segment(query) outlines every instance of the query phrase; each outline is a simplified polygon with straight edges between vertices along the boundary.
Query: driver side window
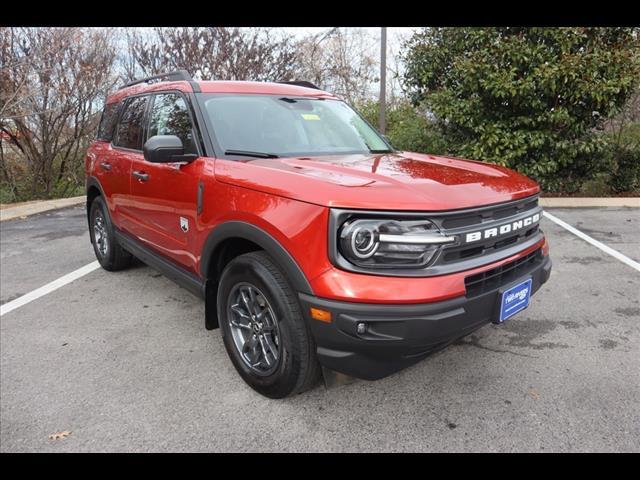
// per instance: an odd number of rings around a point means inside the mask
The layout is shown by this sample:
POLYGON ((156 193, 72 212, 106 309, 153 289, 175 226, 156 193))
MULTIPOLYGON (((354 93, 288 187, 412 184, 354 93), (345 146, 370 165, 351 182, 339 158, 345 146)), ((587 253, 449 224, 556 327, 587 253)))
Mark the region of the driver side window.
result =
POLYGON ((180 138, 184 146, 184 154, 197 154, 193 128, 185 101, 180 95, 172 93, 154 94, 151 111, 149 128, 147 138, 150 138, 155 135, 174 135, 180 138))

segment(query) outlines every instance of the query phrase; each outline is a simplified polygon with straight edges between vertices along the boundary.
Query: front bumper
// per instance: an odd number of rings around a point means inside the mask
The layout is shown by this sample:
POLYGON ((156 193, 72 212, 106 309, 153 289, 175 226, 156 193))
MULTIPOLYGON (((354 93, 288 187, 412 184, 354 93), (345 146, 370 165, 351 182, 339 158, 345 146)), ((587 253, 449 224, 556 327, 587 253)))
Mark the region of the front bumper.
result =
POLYGON ((532 277, 532 295, 549 279, 552 265, 550 257, 542 254, 538 258, 502 276, 499 284, 490 284, 484 289, 445 301, 419 304, 370 304, 329 300, 300 293, 300 300, 315 338, 319 361, 325 367, 355 377, 368 380, 380 379, 417 362, 427 356, 495 319, 499 308, 499 292, 530 277, 532 277), (315 307, 332 312, 332 323, 327 323, 310 319, 310 307, 315 307), (357 334, 357 324, 366 323, 366 332, 357 334))

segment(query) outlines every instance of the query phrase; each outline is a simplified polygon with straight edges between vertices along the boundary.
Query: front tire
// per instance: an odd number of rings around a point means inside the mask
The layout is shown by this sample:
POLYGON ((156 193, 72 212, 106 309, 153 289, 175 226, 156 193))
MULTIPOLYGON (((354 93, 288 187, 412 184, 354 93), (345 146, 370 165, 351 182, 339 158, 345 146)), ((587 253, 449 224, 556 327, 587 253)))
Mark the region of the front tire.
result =
POLYGON ((264 252, 252 252, 237 257, 228 264, 221 277, 217 297, 218 316, 225 347, 234 366, 246 383, 261 394, 271 398, 281 398, 304 391, 314 386, 320 376, 320 370, 315 351, 316 346, 302 313, 295 293, 271 258, 264 252))
POLYGON ((125 269, 130 265, 133 258, 131 254, 122 248, 116 240, 113 225, 108 214, 108 210, 102 197, 96 197, 91 204, 90 213, 90 236, 96 258, 104 269, 110 271, 115 271, 125 269))

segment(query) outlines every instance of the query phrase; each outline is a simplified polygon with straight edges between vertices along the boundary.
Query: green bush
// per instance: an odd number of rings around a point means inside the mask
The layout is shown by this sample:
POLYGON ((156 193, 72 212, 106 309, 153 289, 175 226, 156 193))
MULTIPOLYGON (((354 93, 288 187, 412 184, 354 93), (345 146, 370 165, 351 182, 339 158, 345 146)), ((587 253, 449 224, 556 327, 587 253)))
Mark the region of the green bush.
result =
POLYGON ((405 86, 414 105, 425 105, 435 116, 453 153, 467 158, 490 161, 516 169, 538 180, 546 190, 577 192, 584 181, 605 170, 608 141, 597 132, 604 120, 620 110, 637 86, 640 78, 640 45, 638 29, 630 28, 427 28, 415 34, 405 46, 405 86))
POLYGON ((640 143, 632 147, 621 148, 613 153, 613 161, 615 169, 610 179, 610 185, 612 190, 617 193, 628 192, 636 192, 640 190, 640 143))
POLYGON ((601 175, 609 188, 609 193, 619 193, 640 192, 640 122, 628 121, 616 125, 606 133, 602 135, 607 144, 606 153, 603 157, 603 162, 606 167, 606 172, 601 175))
POLYGON ((33 175, 23 174, 15 177, 11 183, 4 180, 0 180, 0 203, 11 203, 35 200, 40 200, 56 198, 62 198, 81 195, 85 192, 84 175, 84 171, 72 176, 64 176, 55 180, 52 184, 50 193, 46 194, 41 187, 35 195, 32 193, 33 175))
POLYGON ((636 149, 640 148, 640 122, 635 122, 626 124, 617 135, 614 136, 617 137, 613 139, 617 145, 625 146, 631 149, 636 148, 636 149))
MULTIPOLYGON (((386 112, 386 135, 394 148, 400 150, 434 154, 445 154, 448 150, 447 143, 439 127, 425 115, 406 101, 388 105, 386 112)), ((378 127, 379 102, 371 101, 357 106, 357 110, 375 127, 378 127)))

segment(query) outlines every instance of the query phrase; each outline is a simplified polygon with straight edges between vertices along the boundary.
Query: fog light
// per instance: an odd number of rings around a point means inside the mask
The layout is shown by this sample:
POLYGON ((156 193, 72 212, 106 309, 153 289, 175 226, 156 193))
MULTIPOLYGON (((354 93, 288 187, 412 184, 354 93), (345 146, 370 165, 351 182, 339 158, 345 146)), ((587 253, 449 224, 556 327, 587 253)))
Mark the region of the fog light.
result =
POLYGON ((367 328, 365 323, 362 322, 357 324, 357 329, 356 329, 358 334, 363 334, 366 332, 366 328, 367 328))

